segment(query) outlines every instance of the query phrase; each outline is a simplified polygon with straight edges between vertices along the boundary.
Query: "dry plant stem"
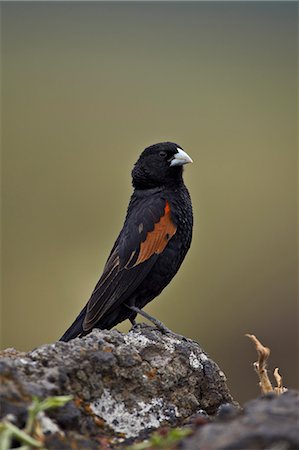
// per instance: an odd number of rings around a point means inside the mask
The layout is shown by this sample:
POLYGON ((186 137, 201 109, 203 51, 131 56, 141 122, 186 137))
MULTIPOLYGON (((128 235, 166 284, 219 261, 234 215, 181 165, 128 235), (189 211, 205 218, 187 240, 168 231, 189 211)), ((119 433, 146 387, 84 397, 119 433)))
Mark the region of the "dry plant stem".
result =
POLYGON ((247 334, 245 335, 250 338, 255 345, 258 355, 258 361, 254 363, 254 368, 258 375, 260 380, 259 384, 261 388, 262 394, 269 392, 274 392, 279 395, 287 391, 287 388, 283 387, 282 382, 282 378, 279 373, 279 369, 277 367, 274 371, 274 375, 276 382, 277 386, 273 389, 272 385, 269 379, 267 371, 266 366, 267 361, 270 354, 270 349, 263 346, 259 340, 257 339, 255 335, 247 334))
POLYGON ((255 345, 258 356, 258 361, 254 363, 254 367, 259 377, 260 381, 260 385, 262 394, 268 393, 269 392, 273 392, 273 388, 271 383, 269 379, 266 367, 267 360, 270 354, 270 349, 262 345, 255 335, 247 334, 245 335, 250 338, 255 345))
POLYGON ((279 373, 279 369, 277 368, 275 368, 274 372, 274 376, 276 381, 277 387, 274 388, 275 391, 277 395, 279 395, 287 391, 287 388, 283 387, 282 381, 282 377, 279 373))

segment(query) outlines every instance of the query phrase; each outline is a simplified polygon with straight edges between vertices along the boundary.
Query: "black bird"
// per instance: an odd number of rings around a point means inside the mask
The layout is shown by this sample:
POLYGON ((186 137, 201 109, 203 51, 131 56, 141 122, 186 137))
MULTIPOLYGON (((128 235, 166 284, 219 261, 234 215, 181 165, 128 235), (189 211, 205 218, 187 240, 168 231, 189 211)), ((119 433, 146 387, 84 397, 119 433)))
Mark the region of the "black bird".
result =
POLYGON ((189 193, 183 181, 183 165, 192 162, 191 158, 176 144, 171 142, 166 142, 153 145, 145 149, 140 156, 132 171, 132 182, 134 191, 131 197, 123 227, 113 247, 102 274, 89 300, 74 322, 59 340, 65 341, 88 334, 93 328, 110 329, 127 318, 135 325, 135 318, 138 313, 148 318, 163 328, 162 324, 141 310, 145 305, 161 293, 177 272, 190 246, 192 237, 193 218, 191 201, 189 193))

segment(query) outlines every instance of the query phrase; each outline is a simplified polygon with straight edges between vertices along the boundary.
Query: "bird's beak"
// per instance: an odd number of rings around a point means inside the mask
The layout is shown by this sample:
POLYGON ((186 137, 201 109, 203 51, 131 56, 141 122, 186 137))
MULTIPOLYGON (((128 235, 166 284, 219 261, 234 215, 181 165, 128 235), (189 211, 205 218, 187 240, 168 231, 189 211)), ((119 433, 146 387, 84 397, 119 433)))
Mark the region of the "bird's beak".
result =
POLYGON ((179 148, 177 148, 177 153, 176 153, 171 161, 170 166, 175 166, 182 165, 190 163, 193 163, 193 161, 190 157, 186 152, 179 148))

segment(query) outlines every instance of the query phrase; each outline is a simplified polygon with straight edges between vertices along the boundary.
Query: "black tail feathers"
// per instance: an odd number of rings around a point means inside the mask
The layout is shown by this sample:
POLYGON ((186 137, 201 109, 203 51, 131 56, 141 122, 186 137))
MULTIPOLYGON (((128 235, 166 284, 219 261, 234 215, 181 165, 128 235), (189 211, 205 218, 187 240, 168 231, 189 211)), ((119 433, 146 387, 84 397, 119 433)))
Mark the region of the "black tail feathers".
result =
POLYGON ((68 342, 68 341, 77 337, 82 333, 83 333, 83 323, 87 308, 87 304, 82 310, 73 323, 67 330, 60 339, 60 341, 68 342))

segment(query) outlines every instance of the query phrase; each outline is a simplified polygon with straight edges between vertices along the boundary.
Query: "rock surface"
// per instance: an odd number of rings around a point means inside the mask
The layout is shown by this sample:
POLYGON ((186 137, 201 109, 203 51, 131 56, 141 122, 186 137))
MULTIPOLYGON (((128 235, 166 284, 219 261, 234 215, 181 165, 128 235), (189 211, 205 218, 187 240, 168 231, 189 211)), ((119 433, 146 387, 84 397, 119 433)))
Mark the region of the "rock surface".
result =
POLYGON ((225 381, 225 377, 219 368, 207 355, 196 342, 174 334, 163 335, 157 328, 142 324, 125 335, 117 331, 95 330, 84 338, 74 340, 68 343, 60 342, 42 346, 28 353, 23 353, 9 349, 1 353, 0 370, 1 418, 9 416, 18 427, 23 427, 27 416, 27 410, 33 395, 42 398, 59 395, 73 395, 73 400, 63 407, 47 412, 41 425, 45 430, 47 448, 59 449, 68 448, 99 448, 99 444, 105 441, 106 448, 112 448, 129 442, 146 435, 148 431, 166 424, 171 426, 181 424, 185 419, 201 410, 211 415, 215 414, 221 404, 233 402, 225 381))
POLYGON ((295 450, 299 448, 299 393, 295 391, 288 391, 280 396, 272 393, 260 398, 250 401, 245 405, 243 410, 237 410, 229 406, 222 406, 219 411, 218 418, 212 423, 197 427, 191 436, 183 440, 180 444, 180 450, 223 450, 242 449, 295 450))

